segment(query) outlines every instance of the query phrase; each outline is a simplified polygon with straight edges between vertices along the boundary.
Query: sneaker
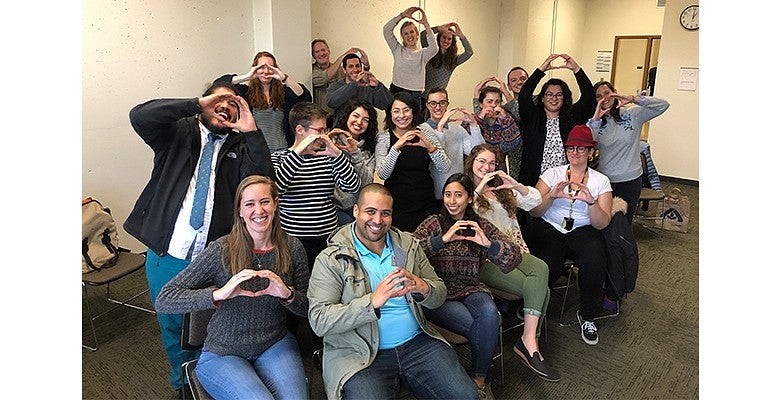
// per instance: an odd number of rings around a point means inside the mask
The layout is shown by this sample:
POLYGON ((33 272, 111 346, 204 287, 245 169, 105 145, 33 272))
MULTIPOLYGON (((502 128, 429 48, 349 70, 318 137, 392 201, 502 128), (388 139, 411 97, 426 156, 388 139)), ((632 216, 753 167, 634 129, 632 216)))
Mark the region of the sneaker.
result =
POLYGON ((556 382, 560 380, 560 374, 550 366, 546 360, 542 360, 539 352, 534 352, 534 354, 530 355, 521 338, 519 338, 513 347, 513 351, 520 357, 524 364, 542 379, 552 382, 556 382))
POLYGON ((478 399, 483 400, 495 400, 495 398, 490 387, 490 383, 488 382, 482 387, 477 387, 477 389, 478 399))
POLYGON ((577 310, 577 316, 578 320, 581 326, 581 336, 585 343, 592 345, 596 345, 598 342, 598 336, 597 329, 595 325, 592 321, 588 321, 583 319, 580 313, 580 310, 577 310))

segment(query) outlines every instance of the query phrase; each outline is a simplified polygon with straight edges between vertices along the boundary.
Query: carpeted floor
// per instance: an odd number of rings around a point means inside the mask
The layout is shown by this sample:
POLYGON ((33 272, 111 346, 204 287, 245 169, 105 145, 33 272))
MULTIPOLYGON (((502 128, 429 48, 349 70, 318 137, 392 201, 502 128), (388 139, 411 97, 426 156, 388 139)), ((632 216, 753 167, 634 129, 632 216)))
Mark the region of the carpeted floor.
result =
MULTIPOLYGON (((673 186, 678 186, 691 202, 689 233, 665 232, 660 237, 635 223, 634 228, 640 255, 640 266, 636 289, 622 303, 619 316, 597 321, 599 332, 599 345, 589 346, 581 340, 578 325, 558 326, 558 314, 562 298, 552 295, 546 343, 542 343, 542 351, 563 376, 560 382, 552 383, 540 380, 522 365, 511 348, 519 333, 518 328, 504 334, 504 365, 506 378, 503 385, 496 381, 492 385, 493 394, 500 399, 693 399, 699 397, 699 202, 698 187, 664 183, 666 193, 673 186)), ((159 327, 153 315, 122 307, 94 321, 99 344, 97 351, 82 350, 82 399, 171 399, 174 393, 168 382, 169 368, 162 347, 159 327)), ((137 292, 146 287, 145 277, 142 271, 113 285, 112 292, 119 295, 137 292)), ((104 288, 89 287, 89 298, 95 313, 109 307, 101 299, 104 288)), ((313 381, 313 398, 325 398, 321 378, 313 381)), ((92 340, 84 307, 83 339, 86 343, 92 340)), ((569 307, 565 320, 574 320, 574 307, 569 307)), ((309 369, 310 352, 305 348, 304 361, 309 369)), ((150 307, 148 296, 144 296, 139 303, 150 307)), ((493 376, 497 378, 500 370, 495 366, 493 376)))

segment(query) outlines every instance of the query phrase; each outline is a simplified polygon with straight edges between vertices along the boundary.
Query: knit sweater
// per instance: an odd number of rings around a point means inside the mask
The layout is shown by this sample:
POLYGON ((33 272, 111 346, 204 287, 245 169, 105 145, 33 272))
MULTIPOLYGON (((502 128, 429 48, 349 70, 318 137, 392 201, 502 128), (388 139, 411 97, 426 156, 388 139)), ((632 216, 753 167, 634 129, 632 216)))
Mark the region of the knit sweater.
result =
MULTIPOLYGON (((464 63, 475 54, 474 53, 471 44, 465 36, 461 36, 460 40, 464 48, 464 52, 456 56, 455 62, 455 66, 451 69, 444 65, 437 68, 432 66, 430 61, 426 64, 425 85, 425 90, 429 90, 435 88, 441 88, 446 89, 452 74, 454 72, 454 68, 464 63)), ((428 47, 427 31, 423 30, 420 37, 421 47, 428 47)), ((455 39, 453 36, 453 44, 455 39)), ((436 38, 434 34, 434 40, 436 38)))
MULTIPOLYGON (((306 294, 308 288, 309 272, 305 250, 299 240, 291 236, 287 236, 288 244, 291 254, 292 264, 286 274, 280 275, 275 264, 275 251, 256 255, 256 263, 246 267, 258 270, 267 269, 277 273, 286 285, 295 286, 295 294, 291 304, 282 305, 279 298, 268 295, 253 297, 239 296, 222 301, 208 324, 204 350, 220 355, 234 355, 247 358, 257 357, 287 334, 286 320, 288 311, 305 318, 308 310, 308 300, 306 294)), ((226 235, 211 243, 182 271, 164 285, 155 302, 155 310, 160 313, 184 313, 216 308, 212 298, 212 292, 226 284, 232 276, 228 266, 222 264, 222 252, 226 245, 226 235)))
POLYGON ((420 244, 438 276, 442 278, 447 288, 447 300, 461 299, 473 293, 481 291, 489 293, 489 289, 479 279, 480 271, 486 259, 493 263, 506 273, 510 271, 522 261, 522 254, 518 245, 487 220, 477 216, 476 221, 492 244, 487 249, 469 240, 456 240, 445 244, 442 237, 445 232, 443 226, 443 217, 437 213, 425 219, 417 228, 414 233, 415 237, 420 240, 420 244))
POLYGON ((413 50, 405 46, 394 36, 395 18, 391 18, 383 27, 383 35, 392 53, 394 62, 393 66, 391 83, 402 88, 413 91, 423 91, 425 88, 425 75, 427 62, 436 55, 439 50, 438 45, 435 40, 431 42, 429 46, 413 50))

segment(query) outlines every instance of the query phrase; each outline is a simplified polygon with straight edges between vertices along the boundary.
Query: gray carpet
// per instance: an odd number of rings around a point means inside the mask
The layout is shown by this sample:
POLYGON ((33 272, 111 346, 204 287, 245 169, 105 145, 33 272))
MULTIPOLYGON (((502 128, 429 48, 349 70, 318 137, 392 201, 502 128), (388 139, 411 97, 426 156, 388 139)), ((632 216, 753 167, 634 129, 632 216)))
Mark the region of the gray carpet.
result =
MULTIPOLYGON (((663 183, 667 193, 672 185, 679 187, 691 200, 691 218, 688 233, 666 232, 660 237, 635 223, 634 228, 640 255, 640 269, 636 288, 621 305, 619 317, 596 321, 599 331, 599 345, 589 346, 581 340, 578 325, 558 326, 558 315, 562 298, 552 295, 546 343, 541 343, 543 352, 563 376, 560 382, 552 383, 541 380, 520 364, 519 358, 511 349, 520 331, 516 329, 504 334, 504 359, 506 379, 502 386, 498 381, 492 384, 493 394, 500 399, 695 399, 699 397, 699 203, 698 186, 663 183)), ((173 399, 173 392, 168 382, 169 368, 162 347, 159 327, 153 315, 121 307, 95 321, 99 347, 97 351, 82 350, 82 398, 87 399, 173 399)), ((147 285, 142 271, 112 286, 112 291, 119 295, 137 292, 147 285)), ((105 288, 90 288, 88 293, 94 311, 100 312, 109 306, 100 300, 105 288)), ((325 398, 321 378, 313 381, 313 398, 325 398)), ((84 308, 83 338, 85 342, 92 340, 84 308)), ((574 319, 574 307, 570 308, 564 319, 574 319)), ((144 296, 139 303, 150 307, 148 296, 144 296)), ((499 371, 496 366, 492 371, 496 379, 499 371)), ((310 358, 307 354, 304 358, 308 369, 310 358)))

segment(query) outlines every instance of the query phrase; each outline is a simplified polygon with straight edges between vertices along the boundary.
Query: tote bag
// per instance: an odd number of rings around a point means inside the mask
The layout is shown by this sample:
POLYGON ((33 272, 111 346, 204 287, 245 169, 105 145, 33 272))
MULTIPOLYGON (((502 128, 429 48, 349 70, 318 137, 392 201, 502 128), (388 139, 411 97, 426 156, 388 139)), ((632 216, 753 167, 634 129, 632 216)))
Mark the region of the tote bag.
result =
POLYGON ((655 220, 655 228, 671 231, 687 233, 688 229, 690 212, 690 201, 688 197, 682 194, 681 190, 677 187, 673 187, 669 194, 666 194, 664 202, 658 202, 657 215, 664 220, 655 220))

